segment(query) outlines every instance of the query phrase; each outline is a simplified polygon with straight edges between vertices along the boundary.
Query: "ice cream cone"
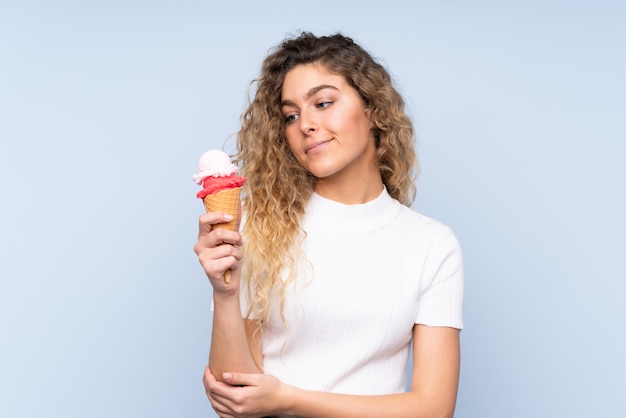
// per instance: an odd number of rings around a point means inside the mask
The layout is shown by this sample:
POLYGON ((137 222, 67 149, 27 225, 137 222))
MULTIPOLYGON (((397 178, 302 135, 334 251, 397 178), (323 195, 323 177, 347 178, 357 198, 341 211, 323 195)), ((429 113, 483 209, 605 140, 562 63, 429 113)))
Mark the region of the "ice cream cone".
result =
POLYGON ((239 221, 238 218, 238 212, 240 200, 240 195, 241 187, 234 187, 236 188, 226 189, 214 194, 208 195, 203 199, 204 207, 205 205, 206 212, 221 212, 229 214, 233 216, 233 220, 227 223, 218 224, 214 225, 214 228, 222 228, 232 230, 237 230, 239 221))
MULTIPOLYGON (((241 187, 234 187, 236 188, 226 189, 214 194, 207 195, 203 200, 206 212, 221 212, 229 214, 233 216, 233 220, 227 223, 215 224, 214 223, 213 228, 221 228, 236 231, 239 225, 238 213, 239 209, 241 187)), ((224 280, 225 284, 229 284, 231 271, 227 269, 224 274, 224 280)))
MULTIPOLYGON (((199 163, 198 172, 192 176, 193 181, 198 185, 202 185, 203 189, 195 195, 202 199, 207 212, 220 212, 228 214, 234 218, 231 221, 219 224, 214 224, 213 228, 237 231, 239 224, 240 191, 246 180, 245 177, 236 175, 238 169, 232 162, 230 158, 224 151, 218 150, 207 150, 200 158, 199 163)), ((230 270, 225 270, 223 279, 228 286, 230 279, 230 270)))

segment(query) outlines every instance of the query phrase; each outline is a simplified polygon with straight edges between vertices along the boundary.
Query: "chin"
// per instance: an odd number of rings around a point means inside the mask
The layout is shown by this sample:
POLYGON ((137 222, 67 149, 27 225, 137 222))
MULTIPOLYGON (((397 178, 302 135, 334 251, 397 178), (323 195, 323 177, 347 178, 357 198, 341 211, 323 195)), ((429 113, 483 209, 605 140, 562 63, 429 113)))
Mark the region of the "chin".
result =
POLYGON ((330 170, 326 169, 326 170, 319 169, 317 170, 313 169, 308 171, 316 178, 321 180, 326 179, 336 174, 336 170, 330 170))

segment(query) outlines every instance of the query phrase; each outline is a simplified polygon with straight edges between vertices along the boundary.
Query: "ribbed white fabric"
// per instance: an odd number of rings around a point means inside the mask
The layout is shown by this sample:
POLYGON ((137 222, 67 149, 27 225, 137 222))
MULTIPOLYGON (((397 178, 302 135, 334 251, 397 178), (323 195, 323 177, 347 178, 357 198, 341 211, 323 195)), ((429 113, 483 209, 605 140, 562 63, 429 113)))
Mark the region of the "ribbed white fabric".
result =
POLYGON ((303 248, 309 263, 302 263, 297 281, 290 287, 285 308, 288 330, 284 327, 276 307, 270 325, 263 333, 264 368, 266 372, 289 384, 306 389, 355 394, 383 394, 404 392, 406 383, 406 369, 414 323, 462 329, 463 267, 459 244, 449 228, 402 205, 384 191, 376 200, 360 205, 345 205, 313 194, 302 222, 306 233, 303 248))

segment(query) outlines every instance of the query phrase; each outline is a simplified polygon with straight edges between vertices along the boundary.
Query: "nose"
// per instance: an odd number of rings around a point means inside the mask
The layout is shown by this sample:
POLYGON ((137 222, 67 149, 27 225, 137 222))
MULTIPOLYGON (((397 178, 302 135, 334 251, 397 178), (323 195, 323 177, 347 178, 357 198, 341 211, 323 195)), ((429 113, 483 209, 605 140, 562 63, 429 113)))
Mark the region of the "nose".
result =
POLYGON ((305 135, 309 135, 315 132, 318 128, 317 122, 315 118, 311 113, 307 111, 308 112, 301 111, 299 118, 300 124, 300 128, 301 132, 305 135))

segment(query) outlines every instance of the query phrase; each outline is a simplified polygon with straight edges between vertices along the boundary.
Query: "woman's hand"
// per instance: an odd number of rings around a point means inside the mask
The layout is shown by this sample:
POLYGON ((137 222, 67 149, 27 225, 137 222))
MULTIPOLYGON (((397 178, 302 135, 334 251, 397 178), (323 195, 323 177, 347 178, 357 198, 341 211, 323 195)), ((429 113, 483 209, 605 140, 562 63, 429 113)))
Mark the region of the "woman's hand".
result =
POLYGON ((221 418, 255 418, 284 413, 284 407, 282 403, 287 398, 286 392, 290 387, 272 376, 260 374, 224 373, 224 383, 217 381, 207 366, 203 378, 206 394, 212 406, 221 418))
POLYGON ((214 225, 227 222, 233 219, 230 215, 217 212, 211 212, 200 215, 198 240, 195 245, 194 249, 203 268, 213 287, 215 292, 226 294, 235 294, 239 285, 239 268, 242 257, 241 244, 241 237, 238 232, 220 228, 215 228, 214 225), (227 285, 224 280, 224 275, 227 270, 231 270, 231 277, 230 281, 227 285))

